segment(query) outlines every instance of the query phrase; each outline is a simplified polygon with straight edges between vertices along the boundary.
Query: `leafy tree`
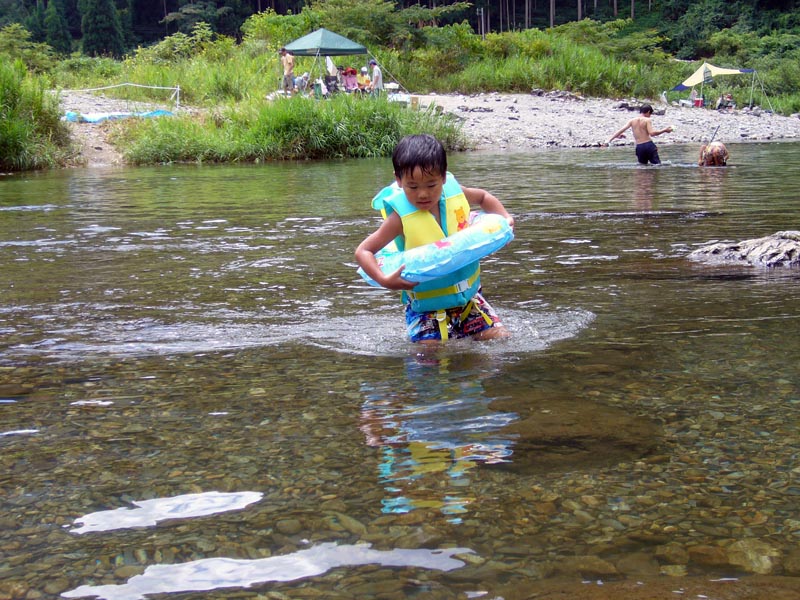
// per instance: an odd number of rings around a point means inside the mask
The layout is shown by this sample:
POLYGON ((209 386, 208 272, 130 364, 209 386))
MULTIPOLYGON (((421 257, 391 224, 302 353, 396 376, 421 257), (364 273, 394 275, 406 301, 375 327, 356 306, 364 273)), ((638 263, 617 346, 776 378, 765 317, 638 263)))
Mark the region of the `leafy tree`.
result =
POLYGON ((265 44, 268 49, 276 51, 282 46, 322 26, 319 14, 306 7, 298 14, 280 15, 271 9, 266 10, 250 17, 242 26, 245 42, 251 45, 265 44))
POLYGON ((57 52, 63 54, 69 54, 72 49, 72 37, 70 34, 64 12, 62 0, 49 0, 44 16, 44 22, 46 34, 46 42, 57 52))
POLYGON ((174 24, 182 32, 189 33, 198 22, 208 23, 215 32, 230 35, 238 35, 243 22, 252 12, 249 6, 244 5, 241 0, 226 0, 222 2, 214 0, 183 0, 179 9, 168 13, 162 20, 166 25, 174 24))
POLYGON ((110 55, 119 58, 124 52, 123 38, 117 8, 112 0, 81 0, 79 7, 82 17, 81 26, 83 37, 83 50, 85 54, 92 56, 110 55))
POLYGON ((123 41, 123 47, 128 48, 134 47, 136 44, 135 36, 133 30, 133 14, 132 0, 124 0, 125 8, 118 8, 118 13, 120 25, 120 29, 123 41))
POLYGON ((0 0, 0 27, 13 23, 23 23, 28 15, 29 12, 24 2, 20 2, 17 0, 0 0))
POLYGON ((21 60, 28 70, 35 72, 43 72, 49 69, 54 63, 52 49, 49 45, 32 41, 30 32, 20 25, 15 23, 0 29, 0 63, 21 60))
POLYGON ((44 21, 44 11, 41 5, 37 2, 23 22, 26 29, 29 32, 32 39, 37 42, 44 42, 46 38, 46 31, 44 21))

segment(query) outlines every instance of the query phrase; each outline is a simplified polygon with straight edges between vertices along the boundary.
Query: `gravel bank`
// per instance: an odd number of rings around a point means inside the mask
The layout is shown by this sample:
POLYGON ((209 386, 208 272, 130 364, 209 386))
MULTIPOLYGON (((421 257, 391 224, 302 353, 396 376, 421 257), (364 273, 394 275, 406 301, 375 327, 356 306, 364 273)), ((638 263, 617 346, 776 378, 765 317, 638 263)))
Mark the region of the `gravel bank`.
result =
MULTIPOLYGON (((632 117, 638 114, 638 108, 643 101, 584 98, 563 92, 521 94, 431 95, 420 96, 420 105, 424 107, 435 105, 464 121, 464 130, 477 149, 524 151, 539 148, 575 148, 600 146, 632 117)), ((800 118, 778 116, 761 110, 722 112, 706 109, 682 107, 654 102, 653 122, 659 129, 671 124, 676 132, 657 137, 658 146, 680 143, 700 143, 703 136, 712 136, 717 128, 716 139, 726 143, 800 139, 800 118)), ((633 140, 628 132, 627 138, 615 141, 612 145, 633 145, 633 140)))

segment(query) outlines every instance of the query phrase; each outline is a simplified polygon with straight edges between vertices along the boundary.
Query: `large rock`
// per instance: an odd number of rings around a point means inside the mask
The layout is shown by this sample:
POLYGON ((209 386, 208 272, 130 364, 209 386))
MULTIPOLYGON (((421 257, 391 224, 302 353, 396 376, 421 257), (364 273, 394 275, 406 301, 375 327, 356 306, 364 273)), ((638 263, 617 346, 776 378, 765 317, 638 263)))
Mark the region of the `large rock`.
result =
POLYGON ((689 253, 689 259, 716 264, 748 264, 754 266, 771 268, 776 267, 795 267, 800 266, 800 231, 780 231, 769 236, 737 242, 718 242, 707 244, 689 253))

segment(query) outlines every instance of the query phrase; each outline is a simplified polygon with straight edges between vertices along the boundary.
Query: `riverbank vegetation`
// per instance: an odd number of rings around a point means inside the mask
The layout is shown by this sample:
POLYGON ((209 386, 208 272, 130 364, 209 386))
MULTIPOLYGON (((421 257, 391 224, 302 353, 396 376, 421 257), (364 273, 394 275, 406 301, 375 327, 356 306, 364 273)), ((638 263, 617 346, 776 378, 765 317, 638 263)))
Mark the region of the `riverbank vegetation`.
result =
MULTIPOLYGON (((83 47, 73 40, 74 53, 65 53, 66 38, 75 35, 75 15, 68 1, 61 12, 48 6, 48 25, 34 34, 18 23, 0 28, 0 57, 5 65, 19 60, 29 89, 81 89, 125 82, 162 87, 181 86, 181 101, 199 109, 191 114, 152 122, 132 121, 117 125, 116 141, 131 162, 262 160, 387 154, 400 136, 425 129, 445 138, 452 149, 464 146, 456 122, 437 115, 404 110, 399 104, 367 98, 292 99, 271 100, 282 78, 277 48, 321 26, 364 44, 380 63, 386 80, 394 80, 413 93, 528 92, 532 89, 565 90, 588 96, 654 99, 686 78, 705 59, 720 66, 756 68, 758 85, 748 76, 707 84, 708 97, 731 92, 738 105, 765 104, 784 115, 800 111, 800 10, 794 1, 772 2, 769 9, 749 1, 671 0, 631 3, 634 19, 617 12, 617 3, 593 3, 594 11, 573 14, 565 2, 555 2, 556 13, 528 15, 524 22, 516 12, 500 14, 499 27, 489 28, 484 18, 492 6, 483 6, 479 23, 470 3, 456 2, 431 8, 382 0, 320 0, 284 8, 286 15, 271 9, 255 13, 223 11, 227 2, 217 2, 217 12, 209 12, 211 3, 202 3, 202 14, 181 8, 163 15, 162 24, 168 34, 150 43, 132 43, 137 35, 135 11, 120 11, 115 22, 107 2, 102 3, 106 20, 81 20, 83 47), (111 37, 115 46, 102 53, 102 40, 111 37), (534 28, 544 16, 556 26, 534 28), (122 52, 116 32, 130 49, 122 52), (101 25, 113 33, 98 36, 101 25)), ((12 168, 33 168, 60 161, 69 146, 58 129, 51 135, 0 140, 15 151, 12 168), (17 155, 36 156, 43 151, 47 159, 22 159, 17 155), (49 139, 53 147, 45 148, 40 139, 49 139)), ((165 102, 165 91, 140 88, 107 91, 135 101, 165 102)), ((297 56, 295 72, 321 76, 325 61, 297 56)), ((46 132, 53 128, 52 116, 46 111, 33 117, 44 119, 46 132)), ((353 59, 338 58, 348 65, 363 66, 366 55, 353 59)), ((36 30, 36 19, 29 15, 26 23, 36 30)))
POLYGON ((182 161, 205 162, 256 162, 287 159, 358 158, 390 155, 397 141, 406 134, 427 132, 437 136, 449 149, 462 150, 466 148, 458 124, 450 118, 443 118, 433 110, 411 111, 397 102, 338 94, 329 100, 319 101, 312 97, 278 98, 268 104, 260 100, 248 101, 223 109, 216 109, 196 115, 186 114, 167 119, 127 120, 118 123, 113 139, 124 150, 127 160, 133 164, 149 164, 182 161))
POLYGON ((65 162, 71 151, 68 127, 60 121, 60 113, 57 98, 47 90, 42 79, 31 75, 20 60, 13 63, 0 61, 0 171, 17 171, 57 167, 65 162))

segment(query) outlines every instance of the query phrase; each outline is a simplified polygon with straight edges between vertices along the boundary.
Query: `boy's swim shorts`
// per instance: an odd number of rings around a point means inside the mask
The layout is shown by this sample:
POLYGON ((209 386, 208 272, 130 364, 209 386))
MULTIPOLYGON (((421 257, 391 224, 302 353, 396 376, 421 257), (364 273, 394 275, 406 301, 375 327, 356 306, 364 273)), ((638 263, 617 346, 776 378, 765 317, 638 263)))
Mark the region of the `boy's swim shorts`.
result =
MULTIPOLYGON (((447 337, 456 339, 467 337, 496 326, 502 326, 500 319, 494 309, 483 297, 479 291, 466 306, 447 309, 443 310, 446 323, 447 337), (465 315, 465 309, 469 310, 465 315)), ((439 322, 437 318, 438 311, 419 313, 412 310, 409 303, 406 307, 406 318, 407 332, 411 341, 416 342, 424 340, 442 340, 442 334, 439 322)))

